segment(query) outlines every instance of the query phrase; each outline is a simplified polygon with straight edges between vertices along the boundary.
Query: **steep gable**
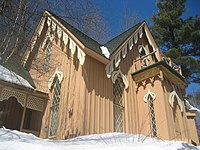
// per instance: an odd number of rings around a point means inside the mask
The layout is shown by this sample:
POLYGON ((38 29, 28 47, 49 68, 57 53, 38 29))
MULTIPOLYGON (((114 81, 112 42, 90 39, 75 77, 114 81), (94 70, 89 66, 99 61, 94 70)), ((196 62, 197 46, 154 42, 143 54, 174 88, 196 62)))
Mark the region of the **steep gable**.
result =
POLYGON ((103 44, 107 47, 111 54, 121 46, 119 45, 122 45, 125 41, 125 40, 131 36, 137 29, 141 24, 142 26, 142 22, 143 24, 144 22, 145 21, 141 22, 130 28, 124 32, 112 39, 105 44, 103 44))
POLYGON ((103 46, 96 41, 85 34, 76 28, 74 27, 70 24, 65 21, 54 14, 52 12, 51 15, 57 19, 62 25, 66 27, 66 29, 68 29, 82 44, 88 48, 103 56, 100 47, 103 46))

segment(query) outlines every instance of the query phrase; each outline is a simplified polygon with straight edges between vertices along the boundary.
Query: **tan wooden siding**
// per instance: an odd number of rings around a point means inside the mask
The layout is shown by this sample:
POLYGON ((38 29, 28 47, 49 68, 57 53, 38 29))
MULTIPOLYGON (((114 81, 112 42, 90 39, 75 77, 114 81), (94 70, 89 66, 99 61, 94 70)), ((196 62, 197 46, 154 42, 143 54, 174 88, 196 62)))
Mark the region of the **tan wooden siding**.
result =
POLYGON ((87 55, 86 60, 86 61, 83 67, 85 86, 86 84, 85 94, 86 92, 85 105, 85 117, 84 122, 85 120, 84 127, 84 133, 86 134, 97 133, 101 133, 113 131, 113 114, 112 91, 112 87, 111 80, 106 78, 105 69, 105 65, 99 62, 93 58, 87 55))
POLYGON ((139 119, 140 121, 143 117, 144 118, 146 119, 144 115, 142 117, 140 112, 139 109, 144 109, 143 105, 139 102, 144 100, 142 94, 139 99, 138 99, 136 91, 135 84, 131 75, 135 70, 136 72, 136 67, 133 61, 139 58, 138 45, 139 45, 143 44, 148 51, 150 48, 145 35, 144 33, 143 36, 140 40, 139 38, 137 44, 134 44, 132 50, 127 49, 127 53, 126 58, 121 58, 120 67, 122 71, 123 74, 127 77, 129 85, 129 87, 128 89, 124 91, 125 105, 125 121, 124 119, 125 125, 125 132, 130 133, 141 133, 142 128, 139 119))
POLYGON ((69 51, 69 50, 65 48, 61 49, 60 45, 60 41, 54 40, 53 47, 52 45, 51 64, 50 71, 45 73, 42 69, 42 63, 38 63, 44 59, 44 51, 40 48, 37 54, 36 58, 33 62, 33 66, 30 71, 36 85, 37 89, 44 92, 49 93, 50 100, 48 101, 47 106, 43 120, 42 128, 41 133, 41 137, 48 137, 49 124, 50 116, 50 110, 52 99, 52 91, 48 89, 48 82, 51 77, 54 73, 56 69, 63 72, 64 77, 61 86, 61 98, 59 108, 59 117, 57 134, 56 138, 61 139, 68 138, 79 135, 95 133, 101 133, 113 131, 113 114, 112 91, 112 84, 110 79, 107 79, 105 71, 105 65, 91 57, 87 55, 85 62, 83 66, 80 65, 76 55, 72 56, 69 51), (39 65, 40 70, 35 70, 34 65, 39 65), (71 116, 67 111, 72 110, 73 112, 71 116))
POLYGON ((187 121, 185 108, 184 110, 181 114, 180 109, 179 105, 178 107, 179 111, 176 112, 180 114, 174 114, 173 116, 173 109, 175 109, 176 108, 172 108, 169 104, 169 93, 173 91, 175 89, 176 92, 181 99, 182 101, 183 99, 183 95, 185 95, 185 91, 183 90, 179 87, 173 88, 173 86, 175 87, 176 85, 171 85, 174 84, 170 82, 169 79, 165 78, 163 79, 165 79, 162 84, 163 84, 164 90, 164 97, 166 105, 165 105, 167 109, 169 117, 168 116, 169 129, 170 135, 169 139, 180 138, 179 140, 182 140, 189 139, 189 135, 190 133, 189 128, 187 121), (180 125, 180 131, 181 131, 180 135, 177 136, 177 133, 175 132, 176 128, 174 127, 176 127, 174 119, 174 115, 176 115, 178 116, 178 120, 180 125))

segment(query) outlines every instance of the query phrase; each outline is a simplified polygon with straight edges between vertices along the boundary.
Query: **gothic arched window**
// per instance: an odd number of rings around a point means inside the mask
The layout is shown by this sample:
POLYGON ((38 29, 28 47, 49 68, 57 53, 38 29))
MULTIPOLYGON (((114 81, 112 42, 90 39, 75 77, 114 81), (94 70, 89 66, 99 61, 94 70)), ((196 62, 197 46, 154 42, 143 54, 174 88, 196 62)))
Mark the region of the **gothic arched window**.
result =
POLYGON ((149 57, 145 55, 149 54, 148 53, 146 49, 143 45, 139 45, 138 48, 139 52, 139 56, 141 60, 141 66, 144 67, 148 66, 149 64, 149 57))
POLYGON ((123 132, 124 128, 123 130, 124 122, 124 105, 123 92, 125 87, 122 79, 120 76, 118 76, 113 85, 113 98, 114 96, 113 103, 114 119, 114 131, 117 132, 123 132))
POLYGON ((55 75, 55 77, 53 81, 52 88, 52 100, 50 109, 51 111, 50 125, 49 132, 49 137, 56 136, 57 129, 58 123, 58 115, 60 100, 61 88, 61 84, 57 75, 55 75))
POLYGON ((155 118, 154 106, 154 102, 152 101, 154 101, 156 97, 155 93, 151 92, 150 92, 149 88, 148 91, 146 95, 144 97, 144 101, 148 103, 149 111, 150 124, 151 130, 151 135, 152 137, 156 137, 157 135, 156 121, 155 118))

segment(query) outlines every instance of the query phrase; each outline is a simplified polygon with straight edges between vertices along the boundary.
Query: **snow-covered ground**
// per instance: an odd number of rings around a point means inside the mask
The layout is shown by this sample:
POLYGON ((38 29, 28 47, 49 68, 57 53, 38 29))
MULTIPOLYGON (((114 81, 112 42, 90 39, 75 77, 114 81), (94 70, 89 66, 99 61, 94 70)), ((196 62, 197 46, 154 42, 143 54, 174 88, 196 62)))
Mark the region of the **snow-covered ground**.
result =
POLYGON ((188 150, 193 149, 195 150, 200 149, 200 147, 196 147, 185 142, 168 141, 158 140, 148 137, 146 137, 142 135, 138 135, 119 133, 113 133, 101 134, 82 136, 72 139, 68 140, 55 140, 41 139, 31 134, 28 134, 3 128, 0 128, 0 150, 150 150, 148 149, 155 150, 175 150, 179 149, 188 150))

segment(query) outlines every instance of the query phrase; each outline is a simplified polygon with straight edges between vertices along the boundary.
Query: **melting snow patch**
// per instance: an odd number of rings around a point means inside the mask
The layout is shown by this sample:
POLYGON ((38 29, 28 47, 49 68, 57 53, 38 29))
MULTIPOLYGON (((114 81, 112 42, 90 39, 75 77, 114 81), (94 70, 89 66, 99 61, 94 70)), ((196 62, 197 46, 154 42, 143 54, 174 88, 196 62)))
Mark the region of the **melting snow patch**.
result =
POLYGON ((110 56, 110 53, 107 48, 108 47, 102 46, 100 47, 102 51, 102 54, 107 58, 111 57, 110 56))
POLYGON ((191 105, 189 101, 185 99, 185 102, 187 103, 185 103, 188 110, 195 111, 196 111, 200 112, 200 110, 197 108, 191 105))
POLYGON ((153 149, 160 150, 168 150, 187 149, 191 149, 198 150, 199 148, 184 142, 169 141, 159 140, 141 135, 137 135, 121 133, 94 134, 94 135, 81 136, 73 139, 67 140, 55 140, 41 139, 31 134, 28 134, 3 128, 0 128, 0 149, 13 150, 20 150, 24 149, 33 150, 64 150, 62 149, 69 150, 73 149, 76 150, 84 150, 82 149, 89 150, 124 150, 136 150, 140 149, 145 150, 153 149))

